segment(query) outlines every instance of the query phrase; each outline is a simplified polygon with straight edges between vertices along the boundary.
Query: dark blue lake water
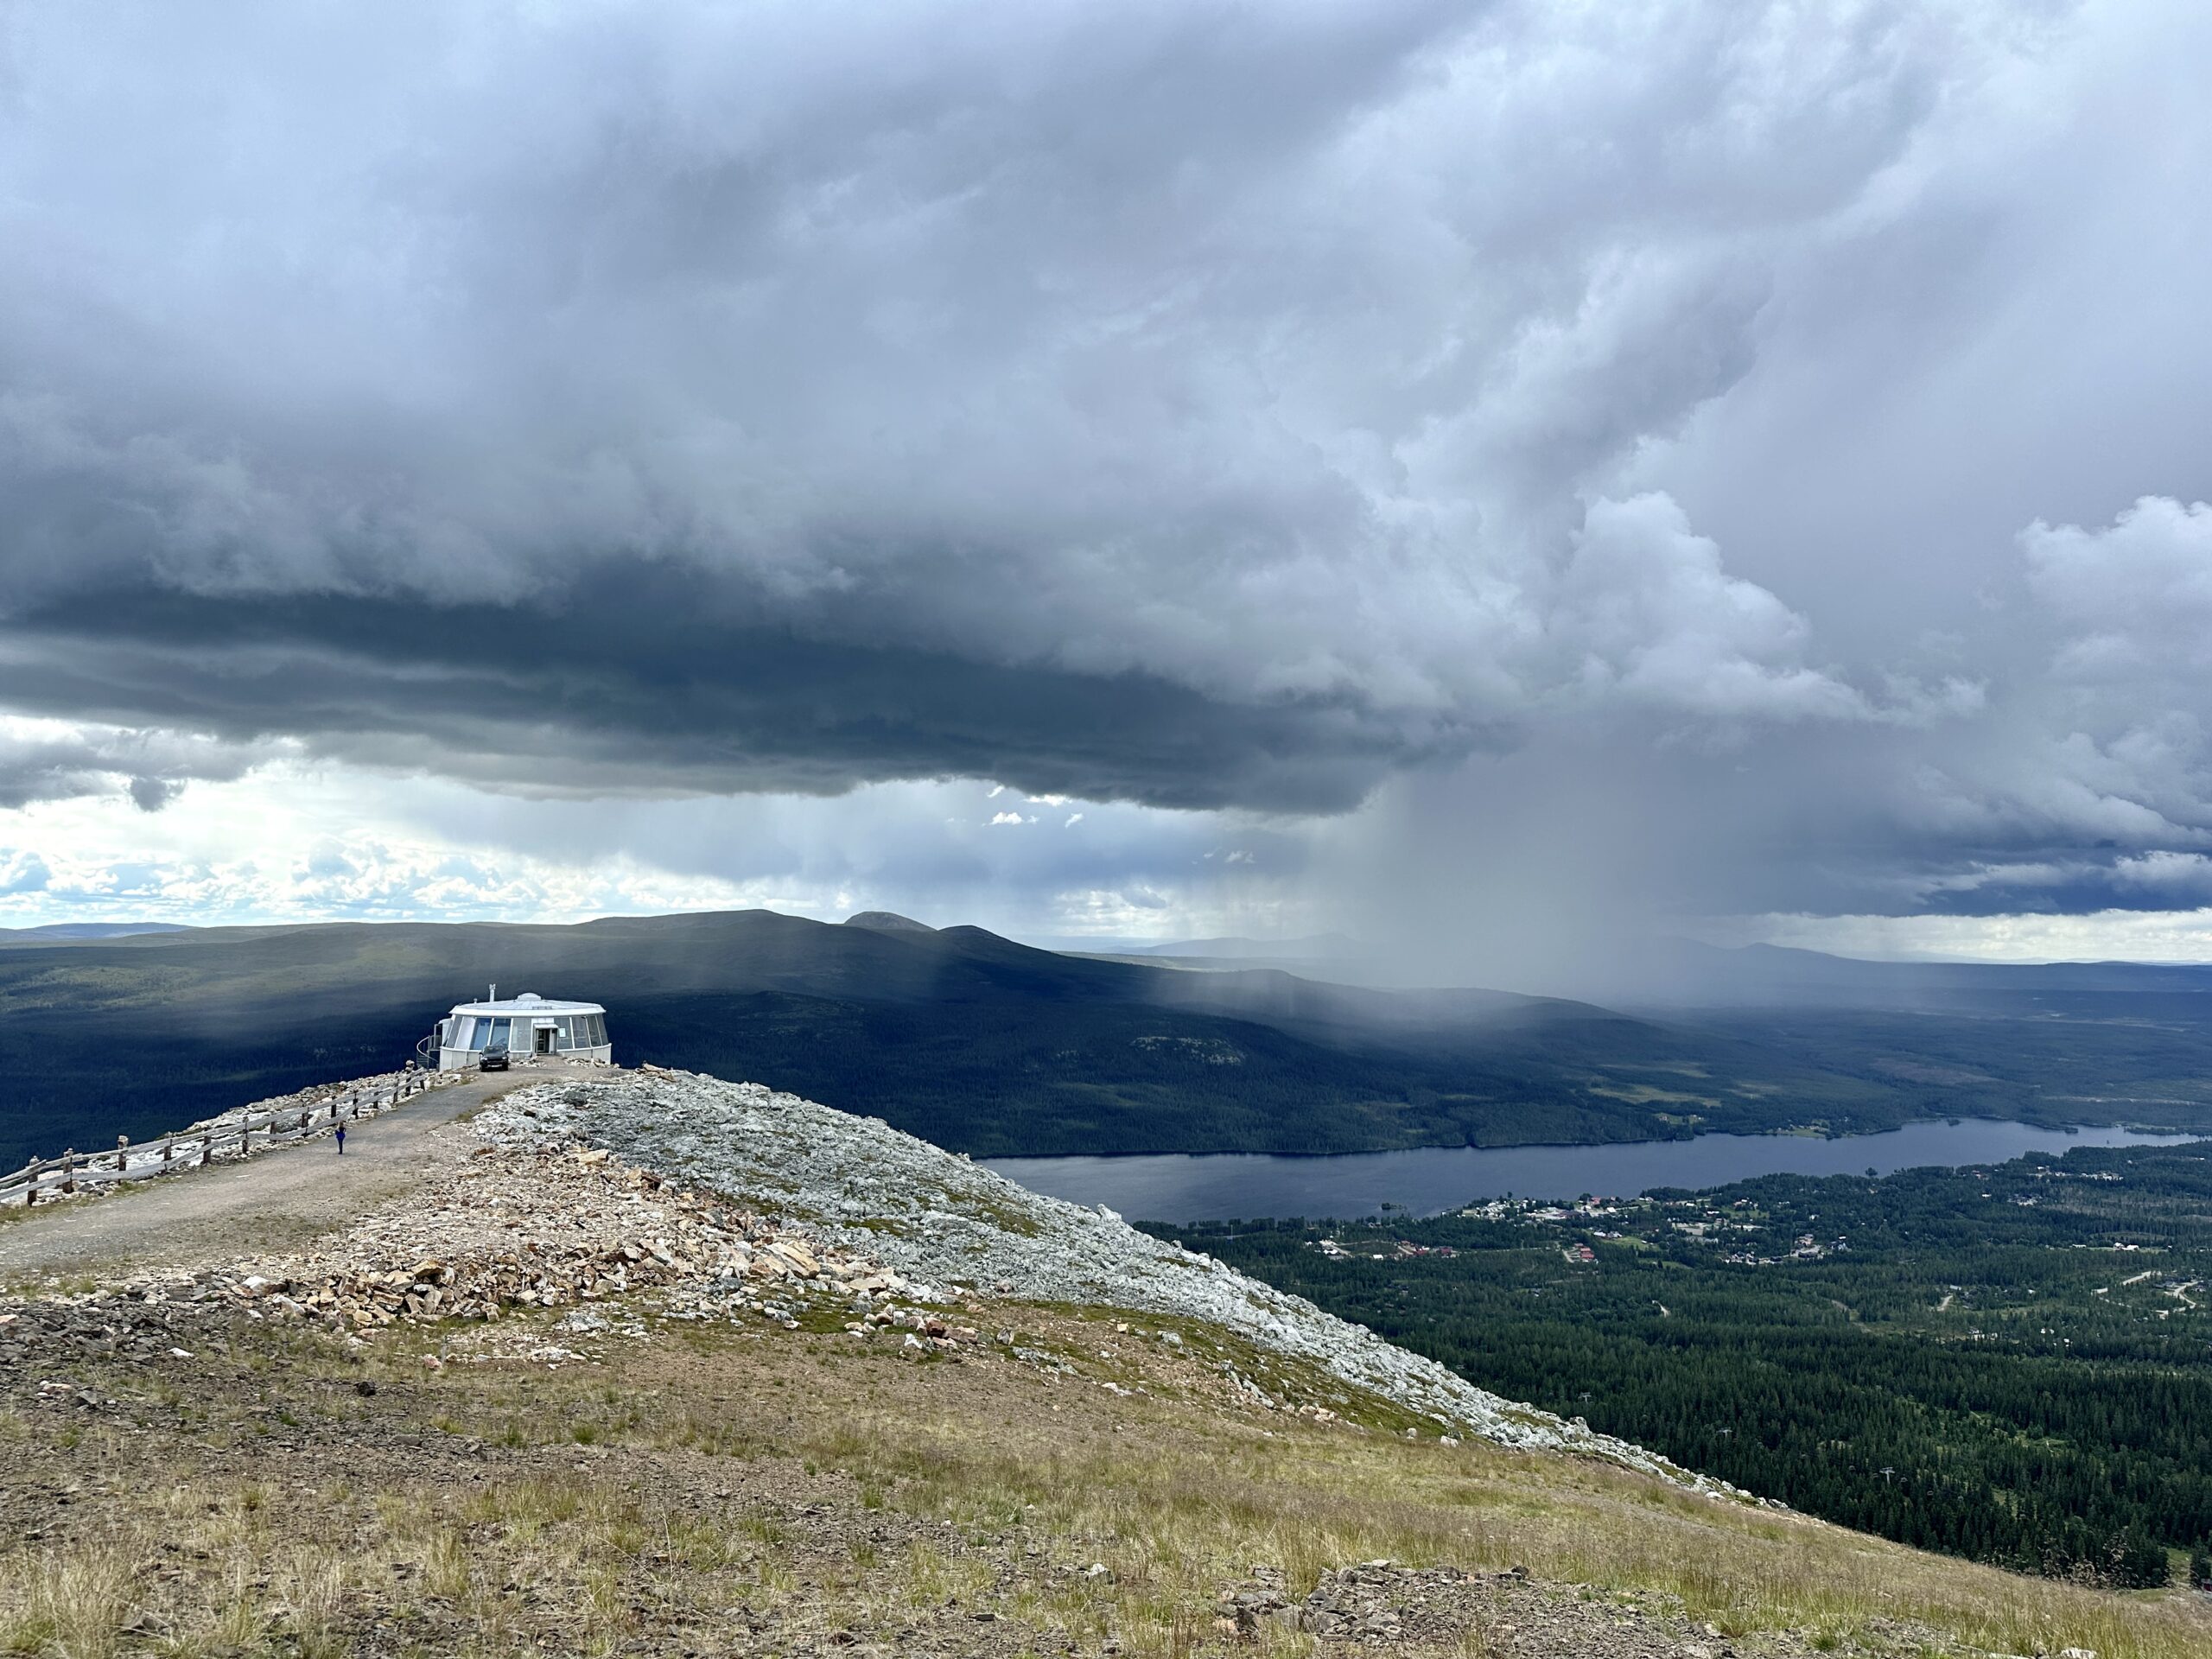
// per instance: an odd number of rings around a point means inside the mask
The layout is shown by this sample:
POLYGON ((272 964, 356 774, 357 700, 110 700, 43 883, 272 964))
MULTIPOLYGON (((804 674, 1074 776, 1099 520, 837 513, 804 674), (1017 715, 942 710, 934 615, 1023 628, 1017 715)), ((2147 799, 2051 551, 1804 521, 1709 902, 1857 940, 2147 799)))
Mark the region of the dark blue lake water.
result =
POLYGON ((1173 1222, 1268 1217, 1348 1217, 1372 1214, 1387 1204, 1424 1215, 1506 1194, 1554 1199, 1594 1194, 1626 1197, 1661 1187, 1707 1188, 1758 1175, 1787 1173, 1818 1175, 1999 1162, 2034 1152, 2057 1154, 2075 1147, 2168 1144, 2181 1137, 2139 1135, 2120 1129, 2086 1127, 2070 1134, 2004 1122, 1969 1120, 1954 1123, 1916 1123, 1888 1133, 1834 1139, 1709 1135, 1682 1141, 1574 1147, 1425 1148, 1318 1157, 1244 1154, 1019 1158, 988 1160, 988 1166, 1037 1192, 1088 1205, 1104 1204, 1130 1218, 1173 1222))

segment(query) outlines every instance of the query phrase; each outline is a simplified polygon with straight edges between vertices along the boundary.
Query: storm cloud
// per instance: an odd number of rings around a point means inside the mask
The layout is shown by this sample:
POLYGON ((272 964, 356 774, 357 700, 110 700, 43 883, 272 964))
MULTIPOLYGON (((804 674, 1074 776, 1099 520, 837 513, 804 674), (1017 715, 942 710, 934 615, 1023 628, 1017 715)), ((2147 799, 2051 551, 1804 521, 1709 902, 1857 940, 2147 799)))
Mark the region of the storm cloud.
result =
MULTIPOLYGON (((1096 4, 602 6, 123 10, 19 7, 0 34, 0 706, 44 735, 0 743, 0 806, 123 789, 145 810, 283 754, 545 798, 820 795, 957 778, 1085 802, 1317 823, 1310 866, 1374 910, 1362 868, 1385 861, 1414 912, 1446 890, 1496 912, 1503 868, 1543 905, 1592 887, 1560 852, 1612 861, 1605 904, 1685 913, 2159 909, 2212 898, 2211 344, 2191 295, 2212 248, 2201 187, 2212 119, 2189 85, 2212 33, 2195 8, 1977 5, 1096 4)), ((1133 858, 1122 900, 1147 909, 1158 871, 1133 858)))

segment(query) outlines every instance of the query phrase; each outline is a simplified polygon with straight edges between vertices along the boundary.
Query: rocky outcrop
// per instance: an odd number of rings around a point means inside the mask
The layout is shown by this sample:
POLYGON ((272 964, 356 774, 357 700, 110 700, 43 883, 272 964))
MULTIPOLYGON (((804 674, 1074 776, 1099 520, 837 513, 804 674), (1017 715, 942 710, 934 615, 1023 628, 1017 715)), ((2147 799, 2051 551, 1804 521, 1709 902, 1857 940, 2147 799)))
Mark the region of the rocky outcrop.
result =
MULTIPOLYGON (((490 1323, 526 1309, 571 1309, 556 1331, 589 1335, 611 1327, 590 1306, 654 1290, 656 1312, 682 1319, 753 1313, 795 1327, 800 1312, 822 1304, 845 1319, 904 1291, 905 1280, 868 1255, 822 1243, 594 1150, 559 1157, 490 1148, 306 1252, 242 1261, 222 1271, 178 1278, 146 1274, 93 1294, 94 1306, 230 1311, 254 1321, 293 1322, 362 1336, 388 1325, 455 1320, 490 1323)), ((10 1326, 0 1322, 0 1352, 5 1352, 10 1326)))
MULTIPOLYGON (((880 1262, 913 1282, 907 1295, 920 1301, 956 1300, 974 1287, 1038 1300, 1135 1310, 1216 1325, 1414 1413, 1440 1439, 1472 1434, 1510 1446, 1585 1454, 1716 1491, 1728 1489, 1685 1472, 1642 1448, 1484 1391, 1445 1368, 1201 1255, 1140 1232, 1113 1214, 1033 1194, 1004 1178, 873 1119, 855 1116, 762 1086, 649 1068, 639 1074, 528 1088, 492 1104, 474 1121, 478 1133, 506 1147, 603 1147, 621 1159, 711 1191, 842 1249, 880 1262)), ((1280 1404, 1260 1382, 1239 1376, 1237 1382, 1269 1406, 1280 1404)))

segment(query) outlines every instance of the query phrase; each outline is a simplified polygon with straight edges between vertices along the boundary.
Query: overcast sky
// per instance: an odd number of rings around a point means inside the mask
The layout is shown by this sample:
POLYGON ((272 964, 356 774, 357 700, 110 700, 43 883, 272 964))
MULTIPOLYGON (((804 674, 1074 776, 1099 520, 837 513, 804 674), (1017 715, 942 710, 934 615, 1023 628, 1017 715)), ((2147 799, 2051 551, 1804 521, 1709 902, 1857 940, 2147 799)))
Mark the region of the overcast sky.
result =
POLYGON ((89 7, 33 0, 0 13, 0 921, 537 916, 759 903, 826 917, 870 906, 1040 937, 1344 931, 1496 982, 1529 982, 1655 927, 1891 954, 2212 956, 2212 10, 2197 3, 1161 3, 444 4, 89 7))

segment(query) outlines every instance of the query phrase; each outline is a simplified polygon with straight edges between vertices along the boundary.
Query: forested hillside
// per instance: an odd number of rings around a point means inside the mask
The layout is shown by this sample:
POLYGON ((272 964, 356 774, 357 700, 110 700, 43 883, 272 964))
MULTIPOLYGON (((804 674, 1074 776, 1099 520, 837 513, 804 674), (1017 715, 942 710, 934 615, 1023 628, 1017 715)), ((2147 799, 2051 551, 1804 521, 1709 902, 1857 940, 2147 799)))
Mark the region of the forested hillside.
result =
POLYGON ((1187 1243, 1453 1366, 1478 1383, 1552 1408, 1825 1517, 1915 1544, 2018 1568, 2135 1585, 2165 1582, 2170 1554, 2212 1546, 2212 1145, 2085 1150, 1981 1169, 1906 1171, 1885 1179, 1774 1177, 1702 1192, 1560 1206, 1507 1202, 1433 1220, 1330 1227, 1254 1223, 1173 1230, 1187 1243))

